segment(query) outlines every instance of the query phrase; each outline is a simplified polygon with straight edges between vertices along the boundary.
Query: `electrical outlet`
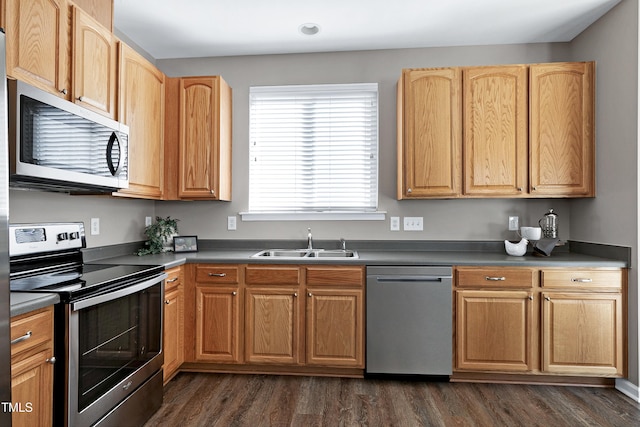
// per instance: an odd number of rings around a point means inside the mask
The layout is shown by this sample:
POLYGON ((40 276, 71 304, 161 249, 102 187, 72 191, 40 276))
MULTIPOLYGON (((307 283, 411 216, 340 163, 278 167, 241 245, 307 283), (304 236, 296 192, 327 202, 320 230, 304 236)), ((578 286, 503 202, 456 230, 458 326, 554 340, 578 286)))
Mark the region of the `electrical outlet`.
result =
POLYGON ((100 233, 100 219, 98 218, 91 218, 91 223, 90 234, 93 235, 99 235, 100 233))
POLYGON ((423 217, 404 217, 404 231, 422 231, 423 229, 423 217))
POLYGON ((519 217, 517 216, 509 216, 508 223, 508 227, 509 231, 517 231, 519 228, 519 217))
POLYGON ((152 225, 152 217, 150 216, 146 216, 145 219, 145 227, 147 227, 151 225, 152 225))
POLYGON ((390 231, 399 231, 400 229, 400 217, 394 216, 395 217, 390 217, 390 231))
POLYGON ((237 228, 237 221, 236 216, 228 216, 227 221, 227 229, 230 231, 236 230, 237 228))

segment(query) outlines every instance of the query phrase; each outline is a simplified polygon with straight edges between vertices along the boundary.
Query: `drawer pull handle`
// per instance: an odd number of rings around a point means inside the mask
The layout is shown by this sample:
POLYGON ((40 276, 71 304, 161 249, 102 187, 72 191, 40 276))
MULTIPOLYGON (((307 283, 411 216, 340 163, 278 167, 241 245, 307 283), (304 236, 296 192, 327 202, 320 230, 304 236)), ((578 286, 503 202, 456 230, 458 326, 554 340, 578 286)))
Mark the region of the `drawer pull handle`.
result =
POLYGON ((209 273, 207 274, 211 277, 226 277, 226 273, 209 273))
POLYGON ((504 277, 494 277, 486 276, 485 279, 487 281, 504 281, 507 279, 504 277))
POLYGON ((32 337, 32 331, 28 331, 26 334, 11 341, 11 345, 16 344, 20 342, 24 341, 32 337))
POLYGON ((593 280, 590 278, 572 278, 571 280, 572 282, 583 283, 591 283, 593 280))
POLYGON ((172 283, 177 281, 178 280, 177 276, 176 278, 170 279, 167 280, 167 283, 172 283))

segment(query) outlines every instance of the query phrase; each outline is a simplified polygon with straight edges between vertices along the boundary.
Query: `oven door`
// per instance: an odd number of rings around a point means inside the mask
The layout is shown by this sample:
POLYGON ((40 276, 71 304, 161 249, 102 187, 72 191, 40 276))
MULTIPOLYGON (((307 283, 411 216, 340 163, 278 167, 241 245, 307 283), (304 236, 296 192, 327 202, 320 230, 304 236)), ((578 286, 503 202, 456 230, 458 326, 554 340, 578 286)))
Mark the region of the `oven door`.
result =
MULTIPOLYGON (((74 426, 93 425, 136 391, 140 386, 161 369, 163 362, 162 342, 163 282, 166 277, 164 273, 154 278, 106 293, 66 304, 67 324, 67 380, 66 403, 67 417, 65 425, 74 426)), ((160 403, 162 390, 160 386, 160 403)))

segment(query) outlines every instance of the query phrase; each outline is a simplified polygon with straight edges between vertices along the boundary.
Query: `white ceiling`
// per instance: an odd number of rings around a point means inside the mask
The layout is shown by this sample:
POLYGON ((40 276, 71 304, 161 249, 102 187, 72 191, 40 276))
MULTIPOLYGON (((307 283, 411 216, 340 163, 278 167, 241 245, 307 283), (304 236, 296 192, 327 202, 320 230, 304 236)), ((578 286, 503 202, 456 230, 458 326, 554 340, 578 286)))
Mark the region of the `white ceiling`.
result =
POLYGON ((269 0, 114 0, 114 27, 157 59, 289 53, 363 50, 378 49, 570 41, 621 0, 269 0), (321 28, 318 34, 311 36, 303 35, 297 30, 304 23, 315 23, 321 28))

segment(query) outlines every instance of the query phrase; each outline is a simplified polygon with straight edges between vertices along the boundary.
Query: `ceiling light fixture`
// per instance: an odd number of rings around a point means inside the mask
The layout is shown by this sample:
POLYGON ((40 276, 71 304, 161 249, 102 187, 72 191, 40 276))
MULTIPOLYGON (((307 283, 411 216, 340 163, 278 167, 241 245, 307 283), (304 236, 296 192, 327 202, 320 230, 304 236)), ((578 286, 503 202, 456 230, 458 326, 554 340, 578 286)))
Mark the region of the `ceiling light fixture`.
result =
POLYGON ((305 23, 301 25, 300 25, 298 29, 301 34, 311 36, 316 34, 320 31, 320 27, 317 24, 311 23, 305 23))

